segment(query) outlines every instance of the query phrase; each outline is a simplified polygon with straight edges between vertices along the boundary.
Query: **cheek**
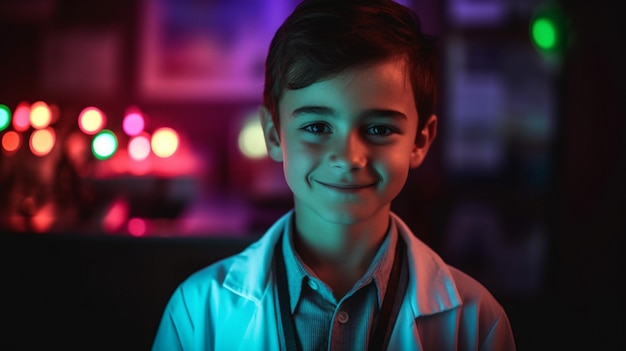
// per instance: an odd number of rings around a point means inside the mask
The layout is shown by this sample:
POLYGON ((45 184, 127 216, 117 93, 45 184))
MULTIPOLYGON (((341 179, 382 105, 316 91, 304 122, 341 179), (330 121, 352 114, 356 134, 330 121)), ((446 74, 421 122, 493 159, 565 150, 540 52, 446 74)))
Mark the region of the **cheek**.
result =
POLYGON ((291 142, 283 148, 283 153, 284 159, 291 163, 305 165, 311 163, 315 163, 319 160, 323 158, 324 152, 323 146, 311 143, 299 142, 294 141, 291 142))
POLYGON ((283 166, 285 175, 287 178, 288 182, 299 181, 297 180, 309 173, 318 162, 322 154, 318 146, 316 147, 299 143, 292 143, 283 148, 283 166))
POLYGON ((378 162, 376 168, 386 177, 388 182, 404 182, 408 176, 409 170, 409 158, 406 154, 398 152, 399 153, 387 153, 377 158, 378 162))

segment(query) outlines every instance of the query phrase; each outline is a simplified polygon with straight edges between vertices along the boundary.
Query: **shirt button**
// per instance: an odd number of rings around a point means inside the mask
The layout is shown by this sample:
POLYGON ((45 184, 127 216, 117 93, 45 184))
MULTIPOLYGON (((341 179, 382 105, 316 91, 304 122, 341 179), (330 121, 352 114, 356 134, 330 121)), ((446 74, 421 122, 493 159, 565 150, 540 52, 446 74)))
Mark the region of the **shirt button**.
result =
POLYGON ((340 311, 338 314, 337 318, 339 323, 344 324, 349 320, 349 315, 348 313, 344 311, 340 311))
POLYGON ((311 279, 308 280, 308 285, 309 285, 311 289, 316 290, 318 290, 318 284, 314 281, 311 279))

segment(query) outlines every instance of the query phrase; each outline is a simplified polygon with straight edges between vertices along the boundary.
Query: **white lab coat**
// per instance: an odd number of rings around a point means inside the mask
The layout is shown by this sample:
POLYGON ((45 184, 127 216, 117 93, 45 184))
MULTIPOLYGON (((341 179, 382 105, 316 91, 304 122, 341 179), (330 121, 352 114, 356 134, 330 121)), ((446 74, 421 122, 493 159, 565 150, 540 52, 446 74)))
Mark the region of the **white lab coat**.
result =
MULTIPOLYGON (((166 306, 152 347, 152 351, 199 350, 233 351, 238 350, 285 350, 279 309, 276 299, 275 280, 272 269, 272 260, 275 246, 293 216, 292 210, 278 220, 262 237, 240 253, 217 262, 194 273, 178 286, 166 306)), ((416 237, 402 220, 391 213, 401 238, 406 242, 408 251, 409 283, 388 346, 388 350, 515 350, 514 339, 508 318, 502 307, 486 289, 474 279, 447 264, 431 249, 416 237)))

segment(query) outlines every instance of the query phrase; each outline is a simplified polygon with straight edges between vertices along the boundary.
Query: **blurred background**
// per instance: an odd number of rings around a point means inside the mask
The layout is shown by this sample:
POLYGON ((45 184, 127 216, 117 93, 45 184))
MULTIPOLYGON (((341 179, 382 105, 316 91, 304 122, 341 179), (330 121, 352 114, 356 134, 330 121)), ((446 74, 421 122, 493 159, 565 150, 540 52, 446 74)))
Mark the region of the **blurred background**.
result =
MULTIPOLYGON (((148 349, 169 294, 190 272, 238 251, 257 238, 292 205, 280 165, 267 158, 257 113, 262 96, 264 60, 271 37, 298 0, 149 0, 115 1, 48 0, 0 0, 0 276, 6 306, 2 313, 11 326, 0 343, 12 349, 30 349, 45 345, 95 349, 148 349)), ((424 165, 411 173, 407 186, 391 206, 421 238, 449 262, 481 280, 507 308, 520 350, 583 347, 609 349, 622 342, 621 302, 617 294, 618 249, 623 228, 624 162, 624 42, 615 5, 587 1, 527 0, 405 0, 422 18, 423 31, 438 38, 442 55, 440 67, 439 134, 424 165)))

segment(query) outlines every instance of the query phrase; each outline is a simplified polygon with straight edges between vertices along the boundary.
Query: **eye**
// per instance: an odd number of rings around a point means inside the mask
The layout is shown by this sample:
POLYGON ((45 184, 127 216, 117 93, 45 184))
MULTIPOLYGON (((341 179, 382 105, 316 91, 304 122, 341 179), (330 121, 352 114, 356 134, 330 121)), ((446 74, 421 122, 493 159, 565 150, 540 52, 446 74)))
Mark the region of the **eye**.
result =
POLYGON ((368 135, 381 136, 386 136, 395 133, 397 133, 397 131, 388 126, 382 125, 375 125, 370 127, 366 129, 366 131, 368 135))
POLYGON ((330 133, 330 129, 329 126, 323 123, 314 123, 307 125, 302 128, 301 129, 312 134, 318 135, 319 134, 326 134, 330 133))

